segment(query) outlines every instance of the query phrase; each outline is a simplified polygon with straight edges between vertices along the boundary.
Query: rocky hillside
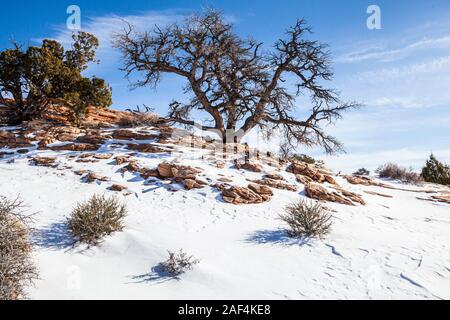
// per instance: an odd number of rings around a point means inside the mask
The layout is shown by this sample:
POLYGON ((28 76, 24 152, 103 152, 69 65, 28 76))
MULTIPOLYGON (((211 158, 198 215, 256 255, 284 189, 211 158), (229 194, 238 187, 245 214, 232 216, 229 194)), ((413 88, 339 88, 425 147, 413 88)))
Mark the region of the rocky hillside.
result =
POLYGON ((77 128, 55 115, 17 127, 0 127, 0 185, 3 195, 13 197, 20 194, 35 215, 37 231, 34 237, 36 256, 41 278, 29 292, 33 298, 352 298, 450 298, 450 246, 450 189, 436 185, 408 186, 371 177, 337 175, 325 168, 301 162, 287 163, 270 154, 263 153, 241 144, 228 145, 226 150, 216 141, 195 136, 186 131, 166 126, 129 128, 118 127, 129 114, 102 110, 89 110, 86 123, 77 128), (109 237, 99 246, 90 248, 75 246, 67 230, 67 218, 75 204, 96 193, 117 194, 129 207, 125 230, 109 237), (307 198, 318 200, 334 215, 332 232, 326 240, 301 241, 287 237, 278 216, 288 204, 307 198), (192 253, 202 262, 178 282, 166 279, 153 267, 163 260, 167 250, 177 250, 181 248, 192 253), (73 270, 80 279, 76 286, 62 286, 73 270))

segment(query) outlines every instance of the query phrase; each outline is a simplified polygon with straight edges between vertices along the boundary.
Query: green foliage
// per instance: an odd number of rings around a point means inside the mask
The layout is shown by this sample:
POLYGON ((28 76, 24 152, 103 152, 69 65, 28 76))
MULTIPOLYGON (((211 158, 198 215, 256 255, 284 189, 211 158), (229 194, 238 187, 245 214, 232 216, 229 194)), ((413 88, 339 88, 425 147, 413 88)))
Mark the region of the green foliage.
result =
POLYGON ((290 160, 292 161, 296 161, 303 162, 309 164, 314 165, 318 167, 324 167, 325 165, 324 161, 322 160, 317 160, 312 157, 305 154, 296 154, 292 156, 291 156, 290 160))
POLYGON ((429 182, 446 185, 450 185, 450 167, 447 165, 437 160, 435 156, 431 154, 429 159, 426 162, 425 166, 423 167, 421 175, 425 182, 429 182))
POLYGON ((110 106, 112 102, 111 89, 103 79, 82 77, 81 72, 87 69, 89 62, 96 62, 95 53, 99 44, 97 38, 89 33, 80 32, 72 36, 73 40, 71 49, 67 50, 57 41, 45 39, 40 46, 31 46, 24 50, 15 43, 13 49, 7 49, 0 52, 0 102, 6 103, 6 98, 12 98, 23 120, 35 117, 54 99, 66 99, 67 104, 72 107, 77 117, 82 115, 85 109, 89 105, 104 107, 110 106))

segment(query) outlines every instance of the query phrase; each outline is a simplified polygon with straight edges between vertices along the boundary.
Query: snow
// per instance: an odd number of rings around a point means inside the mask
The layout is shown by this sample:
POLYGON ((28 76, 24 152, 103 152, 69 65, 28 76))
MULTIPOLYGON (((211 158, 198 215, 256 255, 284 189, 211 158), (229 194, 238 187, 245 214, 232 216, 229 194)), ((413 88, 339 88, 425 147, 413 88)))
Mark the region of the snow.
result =
MULTIPOLYGON (((336 179, 344 188, 362 194, 368 205, 354 207, 329 203, 325 205, 334 210, 332 233, 324 240, 300 240, 287 237, 278 216, 286 205, 304 197, 303 187, 295 181, 295 177, 287 172, 279 171, 289 182, 299 186, 299 193, 274 189, 274 196, 270 202, 257 205, 237 206, 223 202, 218 191, 211 187, 188 191, 177 185, 179 191, 173 192, 161 181, 148 182, 132 173, 121 174, 111 158, 94 163, 77 163, 64 156, 78 153, 35 150, 31 153, 46 156, 57 155, 61 165, 72 166, 72 170, 29 166, 27 155, 16 155, 13 164, 4 159, 0 160, 0 182, 1 194, 10 197, 21 196, 34 216, 37 231, 33 237, 36 246, 35 260, 40 272, 40 279, 28 290, 31 299, 450 299, 450 205, 420 200, 416 197, 428 197, 423 193, 351 185, 341 178, 336 179), (75 246, 67 231, 66 220, 77 202, 86 200, 95 193, 115 194, 126 203, 128 210, 124 231, 112 234, 96 247, 75 246), (175 251, 181 249, 199 259, 200 263, 177 279, 170 279, 159 273, 154 267, 167 258, 167 250, 175 251), (85 183, 71 171, 78 169, 89 169, 100 175, 111 177, 111 182, 85 183), (107 190, 112 183, 127 185, 132 194, 127 196, 107 190), (366 194, 362 190, 370 190, 392 195, 390 199, 366 194)), ((199 150, 184 148, 171 155, 138 154, 139 163, 151 168, 165 160, 170 161, 176 159, 183 164, 204 168, 204 179, 216 180, 221 175, 232 178, 235 185, 248 185, 246 178, 260 178, 261 174, 234 170, 229 162, 226 168, 219 169, 202 159, 199 150)), ((110 140, 99 152, 112 152, 108 145, 118 141, 110 140)), ((116 149, 114 155, 126 154, 125 150, 116 149)), ((266 172, 275 171, 266 165, 266 172)), ((406 188, 394 182, 388 182, 399 187, 406 188)))

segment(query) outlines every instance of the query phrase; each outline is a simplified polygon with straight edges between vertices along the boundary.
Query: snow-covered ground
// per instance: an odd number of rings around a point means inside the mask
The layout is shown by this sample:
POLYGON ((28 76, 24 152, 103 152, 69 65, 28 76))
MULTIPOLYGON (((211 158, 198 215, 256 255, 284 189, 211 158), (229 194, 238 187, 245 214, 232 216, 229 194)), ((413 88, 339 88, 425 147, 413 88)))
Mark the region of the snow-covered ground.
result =
MULTIPOLYGON (((336 181, 346 189, 363 195, 368 205, 354 207, 330 203, 326 205, 335 210, 332 233, 324 240, 302 241, 288 238, 278 217, 286 205, 304 197, 303 187, 295 181, 294 175, 283 171, 279 172, 291 183, 299 186, 299 192, 275 190, 271 202, 255 205, 237 206, 223 202, 218 191, 211 187, 187 191, 180 186, 172 185, 180 190, 175 193, 161 181, 149 182, 131 173, 122 174, 112 159, 91 163, 77 163, 63 155, 77 154, 68 152, 32 151, 43 156, 58 155, 58 162, 73 167, 73 170, 30 166, 26 155, 17 156, 14 163, 7 163, 7 159, 0 160, 0 194, 10 197, 21 196, 34 216, 37 230, 34 239, 36 245, 35 258, 41 277, 29 291, 31 299, 391 299, 450 299, 450 205, 419 200, 427 194, 353 185, 338 177, 336 181), (128 211, 123 232, 114 233, 96 247, 73 246, 65 222, 77 202, 86 200, 95 193, 117 194, 126 204, 128 211), (169 279, 155 271, 154 267, 167 258, 167 250, 175 251, 181 249, 202 261, 178 279, 169 279), (73 173, 74 169, 87 169, 111 178, 111 182, 84 183, 73 173), (126 196, 106 189, 113 183, 125 184, 133 194, 126 196), (363 193, 365 189, 392 195, 390 199, 363 193)), ((232 179, 234 185, 248 185, 246 178, 262 177, 260 173, 237 171, 230 162, 225 169, 219 169, 196 156, 200 150, 184 148, 183 152, 170 155, 140 154, 136 157, 142 165, 152 168, 162 161, 176 159, 183 164, 204 168, 204 178, 215 181, 221 174, 232 179)), ((125 154, 126 150, 116 149, 115 155, 125 154)), ((99 152, 110 152, 107 145, 99 152)), ((274 168, 266 167, 267 172, 273 172, 274 168)))

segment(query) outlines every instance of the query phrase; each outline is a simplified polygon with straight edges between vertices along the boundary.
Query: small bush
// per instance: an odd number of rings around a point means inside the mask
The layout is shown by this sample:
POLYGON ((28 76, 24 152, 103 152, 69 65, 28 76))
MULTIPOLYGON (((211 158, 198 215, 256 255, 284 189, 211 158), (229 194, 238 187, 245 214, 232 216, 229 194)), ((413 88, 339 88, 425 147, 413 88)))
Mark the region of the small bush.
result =
POLYGON ((358 169, 357 171, 353 173, 353 175, 360 176, 366 176, 370 175, 370 171, 364 168, 360 168, 362 169, 358 169))
POLYGON ((434 183, 445 185, 450 185, 450 167, 437 160, 433 154, 431 154, 424 167, 423 167, 421 175, 424 181, 434 183))
POLYGON ((160 118, 158 114, 151 112, 135 112, 128 118, 122 118, 119 124, 122 126, 127 127, 155 126, 159 122, 160 118))
POLYGON ((173 277, 179 276, 188 270, 191 270, 196 263, 197 265, 200 261, 192 256, 187 255, 182 249, 177 253, 168 251, 169 256, 168 260, 165 261, 160 264, 162 271, 168 274, 173 277))
POLYGON ((26 298, 25 288, 29 285, 33 285, 33 280, 37 279, 37 272, 31 258, 32 248, 32 244, 29 238, 31 230, 29 226, 30 221, 30 217, 24 215, 22 211, 22 202, 17 199, 12 201, 0 196, 0 300, 14 300, 26 298))
POLYGON ((320 204, 302 200, 286 207, 285 213, 280 215, 280 217, 288 226, 287 232, 289 236, 294 237, 324 238, 331 230, 331 221, 332 215, 325 210, 320 204))
POLYGON ((375 170, 381 178, 389 178, 402 181, 402 182, 415 184, 421 181, 421 176, 411 169, 413 168, 407 169, 398 165, 394 163, 388 163, 375 170))
POLYGON ((126 214, 126 206, 120 203, 116 197, 107 198, 103 195, 94 195, 86 202, 82 203, 78 203, 72 212, 71 216, 68 221, 69 229, 74 237, 80 242, 89 244, 90 245, 95 245, 104 237, 116 231, 121 231, 124 227, 122 221, 126 214))

